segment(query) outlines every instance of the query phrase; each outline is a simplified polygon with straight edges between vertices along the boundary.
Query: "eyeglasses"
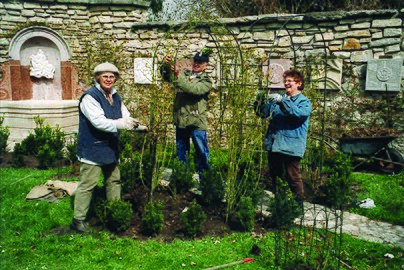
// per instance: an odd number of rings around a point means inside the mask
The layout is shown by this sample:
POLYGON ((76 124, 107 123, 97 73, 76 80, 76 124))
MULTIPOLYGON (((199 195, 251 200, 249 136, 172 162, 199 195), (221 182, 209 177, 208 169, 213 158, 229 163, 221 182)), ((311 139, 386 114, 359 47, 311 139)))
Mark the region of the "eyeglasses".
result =
POLYGON ((290 79, 288 80, 284 80, 283 83, 289 83, 296 82, 294 80, 290 79))
POLYGON ((110 80, 115 80, 116 78, 116 76, 112 75, 111 76, 105 75, 100 76, 105 80, 109 79, 110 80))

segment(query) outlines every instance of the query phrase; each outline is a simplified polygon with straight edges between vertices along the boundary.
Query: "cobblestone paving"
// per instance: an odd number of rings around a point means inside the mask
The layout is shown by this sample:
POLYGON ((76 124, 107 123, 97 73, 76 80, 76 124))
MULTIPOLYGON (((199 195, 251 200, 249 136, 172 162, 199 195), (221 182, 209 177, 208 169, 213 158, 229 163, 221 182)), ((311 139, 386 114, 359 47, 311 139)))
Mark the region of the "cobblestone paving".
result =
MULTIPOLYGON (((302 219, 304 226, 314 226, 317 228, 335 228, 335 225, 340 226, 342 221, 342 233, 348 234, 368 241, 382 243, 387 245, 398 246, 404 249, 404 227, 402 226, 389 224, 389 223, 371 220, 366 217, 344 211, 341 216, 341 211, 336 211, 321 205, 313 204, 304 201, 304 219, 302 219)), ((265 210, 269 198, 274 196, 271 192, 265 190, 266 194, 262 202, 265 210)), ((294 223, 300 224, 301 220, 299 217, 294 223)), ((270 212, 263 211, 263 215, 270 215, 270 212)))
POLYGON ((366 217, 344 211, 342 217, 340 211, 334 211, 326 207, 305 202, 305 206, 304 225, 314 225, 319 228, 327 225, 329 228, 333 228, 336 221, 339 226, 341 223, 341 216, 342 218, 342 232, 369 241, 382 243, 388 245, 398 246, 404 249, 404 230, 403 226, 389 224, 389 223, 371 220, 366 217))

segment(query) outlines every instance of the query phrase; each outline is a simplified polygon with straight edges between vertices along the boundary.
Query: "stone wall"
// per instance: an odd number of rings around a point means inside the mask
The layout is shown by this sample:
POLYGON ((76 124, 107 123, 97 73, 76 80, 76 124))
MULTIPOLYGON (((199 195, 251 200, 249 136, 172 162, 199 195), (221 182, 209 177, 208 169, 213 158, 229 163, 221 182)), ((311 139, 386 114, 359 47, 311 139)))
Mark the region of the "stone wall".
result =
POLYGON ((70 47, 72 54, 72 62, 74 63, 84 55, 84 40, 91 34, 97 33, 107 36, 114 35, 119 38, 125 38, 129 32, 129 30, 133 23, 145 21, 147 16, 148 1, 128 0, 121 1, 117 0, 112 1, 98 0, 41 0, 37 1, 12 1, 0 2, 0 63, 8 60, 8 47, 14 34, 25 27, 34 26, 46 26, 58 32, 66 41, 70 47))
MULTIPOLYGON (((0 64, 9 61, 9 46, 14 36, 18 31, 31 26, 42 26, 47 27, 58 33, 66 42, 71 52, 70 60, 80 73, 82 60, 86 55, 86 43, 90 35, 97 34, 108 40, 114 40, 124 45, 127 55, 132 58, 132 64, 121 69, 124 76, 132 79, 135 75, 134 61, 136 57, 148 57, 160 60, 166 53, 176 53, 179 58, 192 56, 195 52, 205 47, 213 48, 210 72, 216 83, 220 80, 218 70, 219 52, 224 41, 228 41, 242 51, 248 50, 254 54, 256 59, 279 59, 290 60, 290 66, 303 62, 311 57, 339 60, 338 66, 340 79, 339 91, 357 87, 361 90, 365 89, 367 62, 373 59, 404 59, 404 37, 403 28, 404 10, 390 10, 314 13, 302 15, 287 15, 281 14, 254 16, 230 19, 223 18, 213 22, 188 23, 184 22, 147 22, 149 1, 125 0, 58 0, 18 1, 0 2, 0 64)), ((404 89, 404 70, 397 71, 401 79, 400 90, 404 89)), ((400 91, 395 91, 395 95, 400 91)))
MULTIPOLYGON (((361 88, 364 89, 367 62, 372 59, 404 59, 404 39, 403 24, 404 10, 381 10, 375 11, 313 13, 303 15, 269 15, 255 16, 231 19, 220 19, 215 22, 200 22, 196 25, 191 25, 192 30, 187 32, 186 22, 152 23, 134 23, 132 29, 135 34, 132 41, 127 42, 127 50, 139 52, 145 55, 153 55, 161 53, 164 49, 156 49, 157 44, 161 47, 177 47, 179 56, 189 56, 199 49, 209 47, 215 49, 222 40, 232 41, 243 50, 247 49, 262 57, 289 59, 293 62, 304 61, 311 57, 335 59, 341 60, 344 66, 350 66, 354 72, 354 76, 363 81, 361 88), (169 35, 167 31, 179 33, 182 26, 185 34, 169 35), (221 27, 226 29, 219 33, 214 30, 221 27)), ((343 78, 341 88, 352 87, 347 78, 343 78)), ((401 89, 404 89, 404 70, 401 70, 401 89)))
MULTIPOLYGON (((222 25, 229 33, 224 38, 235 40, 241 48, 255 49, 258 55, 269 55, 273 58, 291 59, 314 56, 323 57, 326 49, 328 57, 341 59, 344 64, 352 64, 357 76, 363 79, 365 66, 368 60, 388 57, 404 59, 403 17, 404 10, 313 13, 302 15, 271 15, 255 16, 231 19, 221 19, 216 22, 201 22, 190 31, 176 38, 171 37, 164 42, 167 47, 181 43, 178 48, 180 55, 191 55, 200 48, 217 46, 216 36, 207 35, 207 29, 211 30, 214 24, 222 25)), ((128 53, 134 52, 138 55, 157 55, 156 46, 161 44, 169 31, 173 31, 185 25, 186 22, 146 23, 148 1, 127 0, 123 1, 101 0, 43 0, 41 1, 8 1, 0 4, 0 63, 8 61, 10 41, 19 30, 31 26, 45 26, 57 32, 66 42, 71 50, 71 63, 78 64, 86 56, 85 43, 89 36, 96 33, 104 37, 114 39, 124 43, 128 53)), ((126 70, 129 74, 133 76, 133 70, 126 70)))

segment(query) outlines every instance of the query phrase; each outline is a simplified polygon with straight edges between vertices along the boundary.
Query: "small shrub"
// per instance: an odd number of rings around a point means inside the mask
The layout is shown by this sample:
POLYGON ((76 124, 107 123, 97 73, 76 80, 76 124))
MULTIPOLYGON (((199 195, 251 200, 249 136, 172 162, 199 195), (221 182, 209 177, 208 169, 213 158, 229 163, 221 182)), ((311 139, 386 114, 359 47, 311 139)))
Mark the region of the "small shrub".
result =
POLYGON ((192 237, 196 235, 196 234, 200 229, 204 223, 206 219, 206 215, 203 211, 201 206, 194 200, 190 205, 187 210, 182 213, 181 216, 180 223, 185 235, 191 236, 192 237))
POLYGON ((213 205, 217 205, 221 203, 224 197, 225 193, 225 187, 220 173, 221 172, 214 169, 211 170, 203 172, 203 176, 201 180, 200 179, 200 184, 199 189, 201 190, 202 194, 202 201, 207 204, 213 205))
POLYGON ((13 150, 12 157, 12 167, 17 168, 21 168, 25 166, 25 162, 24 157, 25 150, 21 143, 16 143, 13 150))
POLYGON ((173 170, 169 180, 171 189, 174 190, 174 193, 184 193, 188 191, 192 188, 195 187, 195 183, 194 183, 192 178, 193 174, 190 169, 188 165, 179 161, 176 158, 173 162, 173 170))
POLYGON ((268 221, 269 221, 269 226, 274 227, 278 229, 288 229, 294 224, 294 219, 298 217, 302 213, 301 208, 294 198, 294 196, 290 190, 288 184, 284 181, 279 178, 277 180, 276 193, 275 197, 269 201, 269 205, 268 209, 272 214, 268 221))
POLYGON ((129 228, 133 212, 132 211, 131 205, 130 203, 119 200, 115 200, 107 203, 107 223, 109 227, 119 232, 125 231, 129 228))
POLYGON ((45 169, 52 167, 55 161, 63 158, 64 139, 65 133, 61 131, 60 127, 53 128, 49 125, 44 125, 44 119, 38 116, 33 118, 36 124, 36 128, 34 130, 34 134, 31 134, 24 139, 21 143, 27 154, 31 154, 35 155, 38 159, 40 168, 45 169))
POLYGON ((7 148, 7 143, 10 133, 9 128, 7 127, 3 127, 4 117, 2 116, 0 116, 0 156, 4 154, 6 152, 7 148))
POLYGON ((130 193, 136 185, 140 180, 141 170, 142 166, 141 161, 142 163, 142 159, 139 153, 136 152, 131 154, 129 158, 121 159, 120 165, 121 183, 121 192, 125 194, 126 193, 130 193))
POLYGON ((164 219, 163 216, 163 204, 161 201, 157 201, 154 205, 151 201, 146 205, 146 209, 141 221, 142 226, 143 230, 146 234, 152 235, 156 235, 161 231, 164 219))
MULTIPOLYGON (((90 209, 93 209, 93 210, 95 214, 99 219, 100 222, 105 226, 107 222, 107 203, 108 201, 104 198, 94 196, 97 194, 93 194, 92 199, 92 208, 90 206, 90 209)), ((96 193, 96 190, 94 190, 94 193, 96 193)), ((91 213, 88 214, 88 215, 89 216, 91 213)))
MULTIPOLYGON (((100 222, 105 226, 107 225, 109 228, 115 231, 120 232, 124 231, 128 229, 130 225, 131 219, 133 213, 131 204, 120 200, 108 201, 101 196, 96 194, 95 198, 92 199, 93 209, 94 212, 99 219, 100 222)), ((97 187, 94 193, 100 193, 101 191, 105 191, 105 189, 97 187)))
POLYGON ((54 151, 49 145, 50 144, 46 144, 42 146, 39 149, 37 156, 39 164, 39 168, 42 169, 46 169, 52 167, 54 163, 58 158, 60 156, 58 152, 54 151))
POLYGON ((325 200, 326 204, 336 207, 341 209, 350 201, 353 181, 351 176, 352 172, 351 161, 349 156, 338 151, 333 155, 332 161, 328 161, 325 168, 324 173, 328 174, 328 178, 323 187, 320 188, 324 195, 325 200))
POLYGON ((252 201, 253 200, 249 197, 242 197, 239 205, 238 210, 236 213, 237 220, 239 221, 241 229, 245 231, 252 231, 254 227, 254 218, 255 210, 252 201))

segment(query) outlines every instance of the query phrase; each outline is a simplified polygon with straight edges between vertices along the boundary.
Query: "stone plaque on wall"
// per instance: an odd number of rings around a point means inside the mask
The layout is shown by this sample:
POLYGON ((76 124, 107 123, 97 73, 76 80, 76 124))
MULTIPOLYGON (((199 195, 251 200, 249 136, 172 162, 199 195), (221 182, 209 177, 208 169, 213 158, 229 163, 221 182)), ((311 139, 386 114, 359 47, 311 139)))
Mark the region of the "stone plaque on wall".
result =
POLYGON ((401 75, 403 59, 374 59, 368 61, 367 67, 366 82, 366 91, 400 91, 401 75))
POLYGON ((153 59, 151 58, 135 58, 134 61, 134 77, 135 83, 140 84, 149 84, 153 83, 154 68, 153 67, 153 59))
POLYGON ((341 84, 342 78, 342 65, 343 61, 338 59, 331 59, 333 60, 328 60, 324 63, 320 63, 312 66, 312 73, 311 80, 313 84, 318 84, 318 89, 335 90, 342 90, 341 84))
POLYGON ((266 86, 272 88, 284 88, 283 79, 283 73, 290 68, 290 60, 288 59, 271 59, 266 61, 263 65, 262 69, 264 76, 263 84, 264 88, 266 86))

